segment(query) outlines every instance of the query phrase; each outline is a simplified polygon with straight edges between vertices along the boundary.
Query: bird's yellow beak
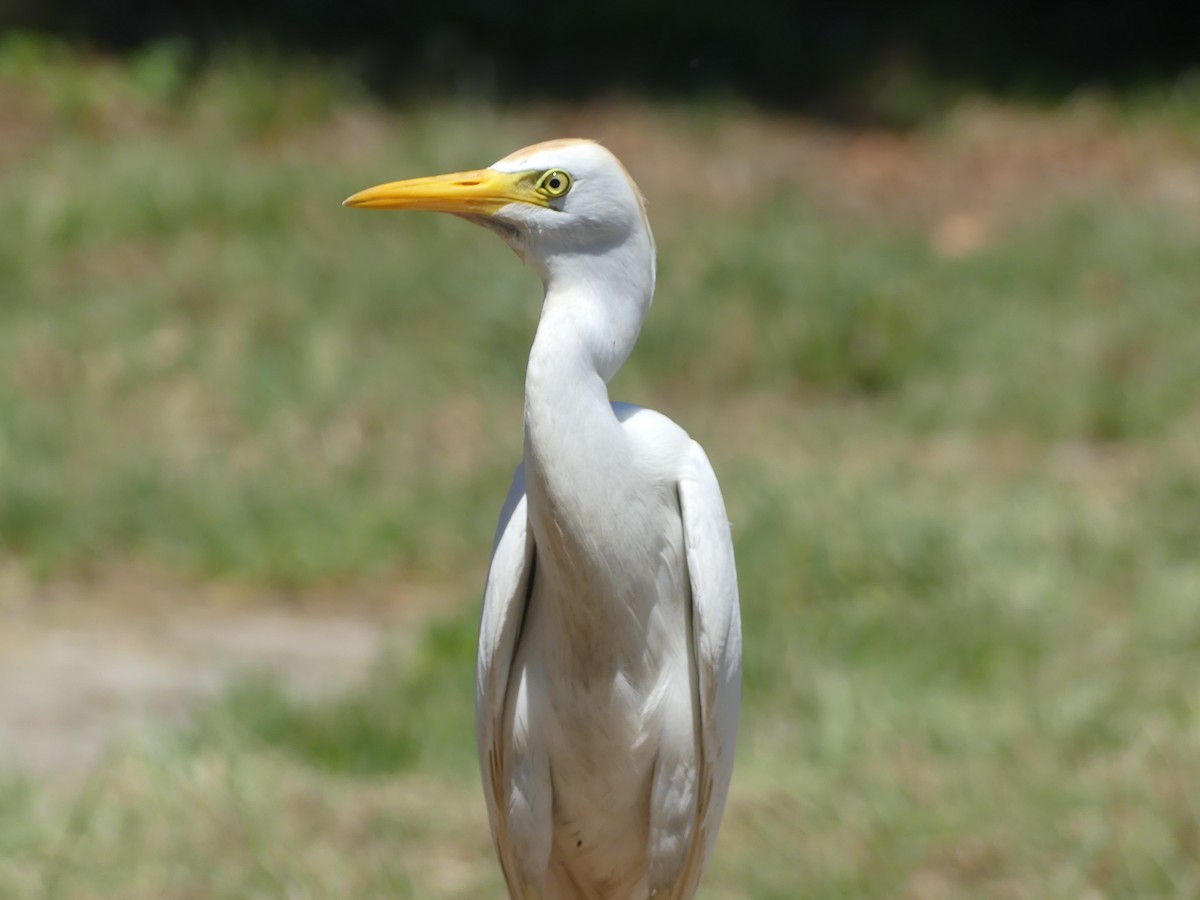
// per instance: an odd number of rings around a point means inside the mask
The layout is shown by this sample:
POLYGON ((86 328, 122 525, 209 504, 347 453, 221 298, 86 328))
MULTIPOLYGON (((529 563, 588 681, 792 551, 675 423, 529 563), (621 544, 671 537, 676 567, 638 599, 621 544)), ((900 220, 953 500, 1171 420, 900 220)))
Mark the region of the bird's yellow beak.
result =
POLYGON ((343 205, 354 208, 423 210, 460 214, 490 215, 515 201, 547 207, 547 201, 535 191, 536 173, 512 173, 483 169, 479 170, 417 178, 378 185, 355 194, 343 201, 343 205))

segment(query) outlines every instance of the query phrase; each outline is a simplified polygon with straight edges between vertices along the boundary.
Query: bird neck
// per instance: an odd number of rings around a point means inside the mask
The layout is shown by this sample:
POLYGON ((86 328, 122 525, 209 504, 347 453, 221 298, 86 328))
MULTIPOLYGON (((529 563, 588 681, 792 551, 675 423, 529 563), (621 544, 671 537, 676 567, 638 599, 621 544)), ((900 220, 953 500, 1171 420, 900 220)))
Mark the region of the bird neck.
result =
POLYGON ((631 504, 641 503, 639 478, 624 432, 608 400, 607 383, 632 351, 653 291, 654 273, 652 244, 603 253, 577 255, 569 260, 557 258, 544 275, 547 291, 527 370, 525 405, 525 464, 531 523, 540 548, 549 549, 558 564, 577 567, 576 578, 587 579, 615 564, 608 548, 624 545, 617 530, 631 504))
POLYGON ((573 343, 606 383, 613 378, 633 349, 652 300, 656 276, 654 240, 647 227, 637 229, 605 245, 575 249, 562 248, 535 263, 545 288, 542 316, 538 332, 543 351, 552 355, 559 341, 573 343))

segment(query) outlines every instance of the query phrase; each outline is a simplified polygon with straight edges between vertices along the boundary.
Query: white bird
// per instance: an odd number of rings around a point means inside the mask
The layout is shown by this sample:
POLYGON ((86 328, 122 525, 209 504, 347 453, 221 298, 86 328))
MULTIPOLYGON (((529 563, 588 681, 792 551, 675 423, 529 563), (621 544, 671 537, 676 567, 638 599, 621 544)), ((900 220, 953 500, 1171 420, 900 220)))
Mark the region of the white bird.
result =
POLYGON ((656 249, 640 192, 618 160, 597 142, 571 139, 546 142, 517 151, 486 169, 382 184, 349 197, 346 206, 450 212, 498 232, 541 277, 546 294, 526 373, 523 458, 501 512, 484 597, 478 652, 476 704, 478 750, 493 839, 512 898, 692 898, 719 828, 731 776, 740 702, 741 634, 734 556, 723 500, 705 451, 681 428, 658 412, 608 400, 607 386, 633 348, 653 297, 656 249))

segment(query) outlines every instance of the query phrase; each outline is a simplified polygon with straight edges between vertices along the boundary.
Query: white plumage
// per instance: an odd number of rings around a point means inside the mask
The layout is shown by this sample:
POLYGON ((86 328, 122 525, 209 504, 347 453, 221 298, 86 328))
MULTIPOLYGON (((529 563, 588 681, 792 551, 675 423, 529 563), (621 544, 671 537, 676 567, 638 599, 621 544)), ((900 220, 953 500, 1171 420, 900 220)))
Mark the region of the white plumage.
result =
POLYGON ((731 775, 740 700, 741 638, 735 567, 726 513, 714 473, 701 447, 673 422, 654 411, 608 402, 607 385, 632 350, 654 293, 655 247, 640 194, 618 160, 591 141, 560 140, 528 147, 483 170, 381 185, 349 198, 348 206, 427 209, 457 214, 497 231, 542 277, 546 294, 526 376, 525 451, 501 514, 484 599, 477 669, 477 738, 490 823, 509 892, 515 898, 690 898, 694 892, 718 831, 731 775))

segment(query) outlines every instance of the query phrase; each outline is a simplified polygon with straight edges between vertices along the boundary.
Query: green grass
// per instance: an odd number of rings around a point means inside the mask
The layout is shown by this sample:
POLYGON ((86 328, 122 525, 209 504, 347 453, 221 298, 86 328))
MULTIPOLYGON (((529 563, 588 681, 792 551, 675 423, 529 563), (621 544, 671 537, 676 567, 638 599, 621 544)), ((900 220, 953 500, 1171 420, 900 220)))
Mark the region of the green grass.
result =
MULTIPOLYGON (((644 178, 660 249, 659 294, 641 342, 613 393, 668 412, 705 443, 722 479, 737 541, 746 643, 746 696, 735 786, 704 897, 1188 898, 1200 893, 1200 352, 1200 219, 1194 206, 1110 186, 1065 199, 1032 195, 979 252, 948 261, 932 250, 923 220, 863 216, 784 178, 739 203, 644 178)), ((360 690, 300 701, 275 682, 240 681, 191 728, 150 737, 106 759, 81 789, 13 772, 0 786, 0 898, 483 897, 498 891, 475 773, 471 712, 475 604, 496 512, 519 454, 523 358, 537 318, 537 282, 494 237, 451 219, 349 213, 340 198, 379 180, 480 165, 555 129, 559 114, 450 106, 390 113, 365 103, 336 75, 237 58, 191 83, 167 49, 118 67, 13 40, 0 49, 0 100, 17 127, 0 175, 0 560, 46 582, 130 562, 189 577, 271 586, 350 584, 399 573, 441 583, 463 603, 408 650, 386 654, 360 690)), ((727 120, 734 135, 747 113, 663 109, 658 141, 679 150, 727 120)), ((1120 110, 1107 128, 1155 130, 1154 112, 1120 110)), ((1169 139, 1200 146, 1188 118, 1173 113, 1160 124, 1169 139)), ((954 152, 954 129, 922 138, 954 152)), ((743 164, 756 147, 731 144, 743 164)))

